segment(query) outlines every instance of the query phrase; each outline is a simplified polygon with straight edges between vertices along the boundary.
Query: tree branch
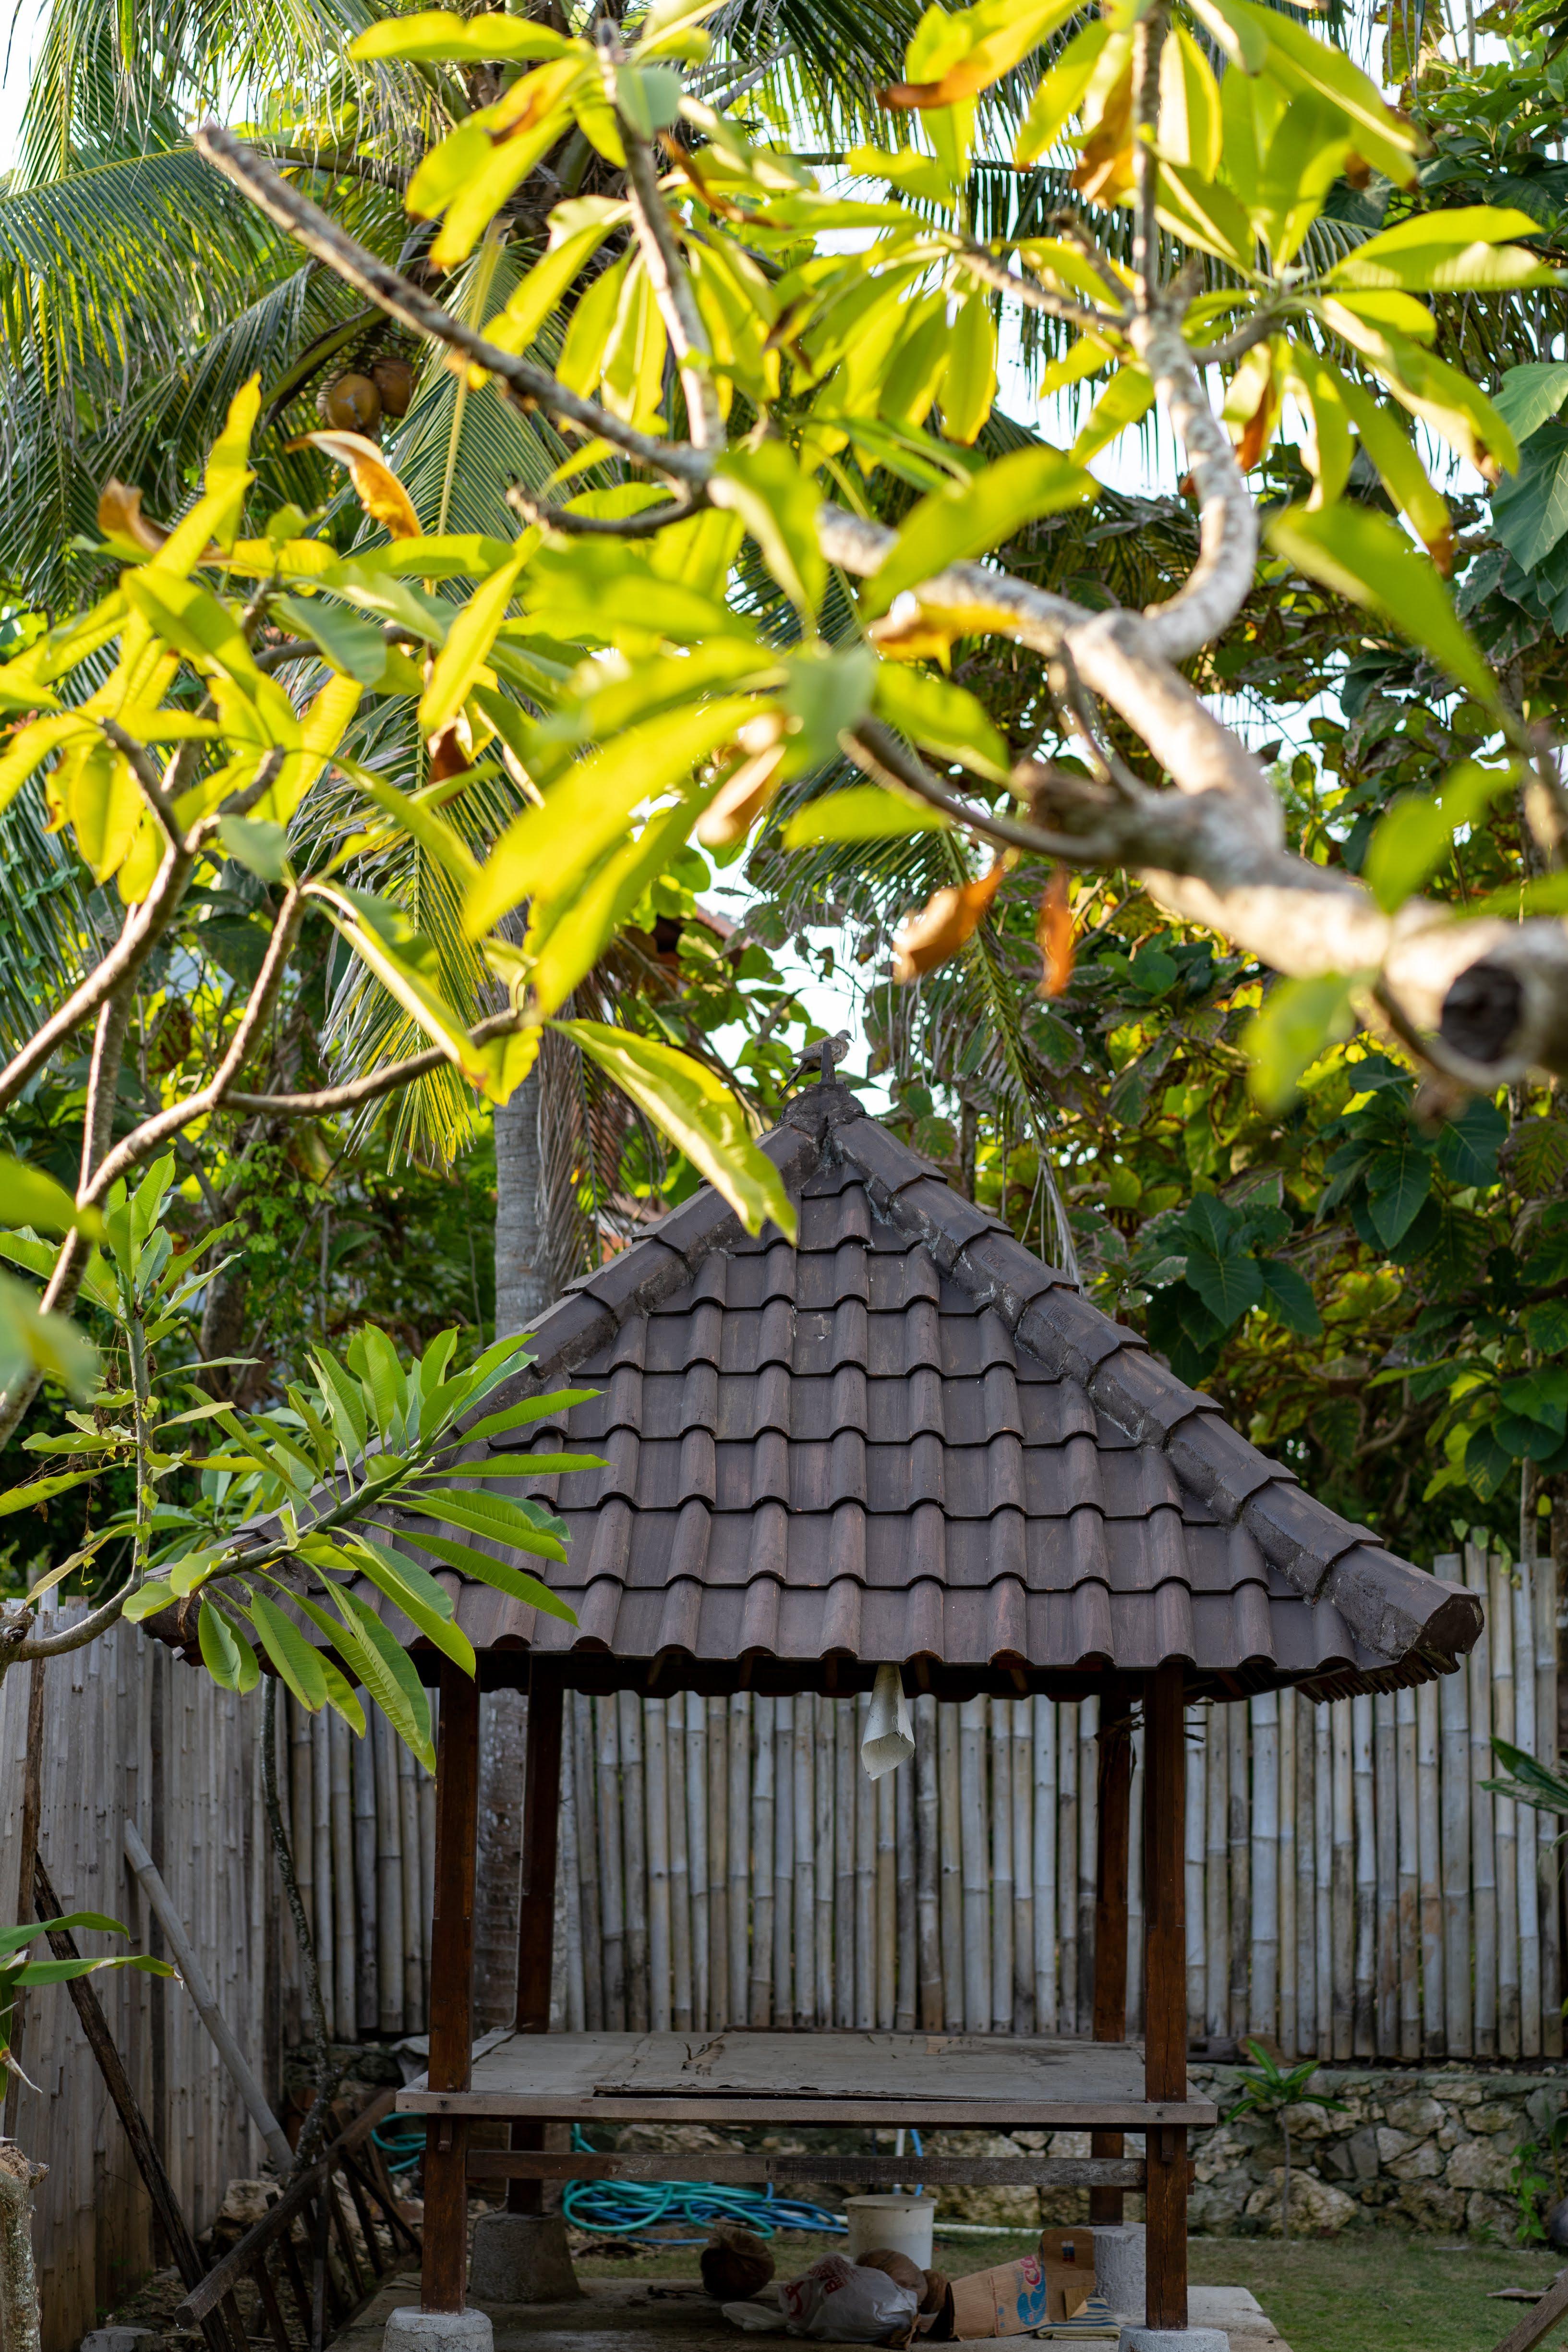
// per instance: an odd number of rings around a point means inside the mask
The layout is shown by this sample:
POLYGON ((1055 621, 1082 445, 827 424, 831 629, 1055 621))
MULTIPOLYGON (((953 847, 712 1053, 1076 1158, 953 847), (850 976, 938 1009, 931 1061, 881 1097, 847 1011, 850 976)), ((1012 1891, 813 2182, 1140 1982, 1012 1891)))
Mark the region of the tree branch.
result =
MULTIPOLYGON (((444 1049, 434 1047, 339 1086, 295 1095, 258 1095, 230 1091, 225 1096, 225 1107, 246 1112, 279 1116, 321 1116, 354 1108, 396 1089, 448 1061, 444 1049)), ((480 1045, 497 1035, 512 1033, 522 1024, 520 1015, 505 1012, 478 1024, 467 1033, 470 1044, 480 1045)))
MULTIPOLYGON (((627 159, 627 197, 648 278, 681 378, 691 440, 695 448, 715 453, 724 446, 724 425, 709 370, 707 339, 665 204, 649 147, 620 113, 616 114, 627 159)), ((606 79, 613 104, 613 73, 606 60, 606 79)))
POLYGON ((1080 332, 1098 336, 1123 328, 1126 315, 1125 308, 1114 314, 1100 313, 1054 292, 1033 279, 1013 272, 1005 262, 971 241, 960 247, 963 262, 972 274, 1004 293, 1016 297, 1021 303, 1077 329, 1080 332))

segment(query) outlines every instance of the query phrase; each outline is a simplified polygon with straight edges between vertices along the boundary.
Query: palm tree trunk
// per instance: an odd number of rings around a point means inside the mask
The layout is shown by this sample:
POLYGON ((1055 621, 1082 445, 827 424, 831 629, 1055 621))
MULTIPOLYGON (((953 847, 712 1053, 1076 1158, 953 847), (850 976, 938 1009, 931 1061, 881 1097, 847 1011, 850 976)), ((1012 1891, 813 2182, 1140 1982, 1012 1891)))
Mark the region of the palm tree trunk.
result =
POLYGON ((541 1071, 538 1062, 505 1106, 498 1106, 493 1114, 497 1175, 497 1207, 495 1234, 496 1336, 501 1339, 529 1328, 551 1303, 548 1241, 542 1196, 540 1129, 541 1071))

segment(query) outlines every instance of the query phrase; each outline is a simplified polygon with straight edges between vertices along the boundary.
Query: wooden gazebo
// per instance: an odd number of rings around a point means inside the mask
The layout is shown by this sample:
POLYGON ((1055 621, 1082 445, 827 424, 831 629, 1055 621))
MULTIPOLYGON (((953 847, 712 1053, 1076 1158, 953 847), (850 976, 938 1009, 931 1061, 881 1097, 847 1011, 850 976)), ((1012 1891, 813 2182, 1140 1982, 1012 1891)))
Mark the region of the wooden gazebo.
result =
POLYGON ((1452 1670, 1481 1630, 1475 1596, 1402 1560, 1312 1498, 1146 1349, 862 1110, 846 1087, 830 1081, 803 1090, 763 1144, 800 1206, 798 1246, 770 1230, 749 1239, 722 1199, 705 1187, 543 1317, 519 1395, 574 1383, 599 1393, 525 1435, 601 1453, 603 1469, 517 1482, 566 1517, 570 1561, 551 1580, 577 1612, 575 1627, 453 1576, 456 1616, 479 1654, 479 1685, 425 1649, 421 1668, 441 1685, 429 2075, 400 2102, 426 2116, 423 2309, 464 2309, 469 2126, 478 2117, 510 2119, 509 2206, 538 2211, 544 2183, 584 2166, 543 2149, 546 2120, 1091 2127, 1093 2218, 1120 2219, 1127 2129, 1146 2134, 1147 2326, 1186 2327, 1187 2131, 1216 2117, 1187 2088, 1184 1917, 1184 1706, 1291 1685, 1318 1699, 1405 1686, 1452 1670), (1099 1696, 1103 1719, 1094 2041, 882 2033, 548 2034, 563 1692, 858 1693, 889 1663, 912 1694, 1099 1696), (479 1687, 529 1691, 516 2032, 470 2060, 479 1687), (1145 1731, 1145 2043, 1125 2040, 1130 1723, 1140 1708, 1145 1731))

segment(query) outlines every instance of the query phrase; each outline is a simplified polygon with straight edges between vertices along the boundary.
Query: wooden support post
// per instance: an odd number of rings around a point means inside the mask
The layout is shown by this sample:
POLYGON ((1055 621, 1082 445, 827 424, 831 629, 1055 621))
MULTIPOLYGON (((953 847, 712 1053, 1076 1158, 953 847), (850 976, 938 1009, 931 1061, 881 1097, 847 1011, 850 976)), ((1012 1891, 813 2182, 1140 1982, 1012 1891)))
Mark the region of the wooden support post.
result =
MULTIPOLYGON (((1124 1692, 1108 1689, 1100 1702, 1092 2035, 1095 2042, 1124 2042, 1127 2032, 1127 1924, 1130 1803, 1133 1762, 1130 1703, 1124 1692)), ((1090 2222, 1119 2225, 1124 2219, 1124 2195, 1118 2187, 1090 2188, 1090 2222)), ((1120 2159, 1125 2151, 1122 2132, 1098 2129, 1091 2134, 1091 2156, 1120 2159)))
MULTIPOLYGON (((428 2084, 433 2091, 456 2091, 469 2086, 472 2042, 474 1915, 478 1778, 479 1693, 476 1683, 453 1663, 442 1661, 437 1759, 435 1858, 428 2084)), ((460 2312, 465 2308, 466 2279, 466 2162, 468 2126, 465 2118, 444 2116, 432 2120, 423 2159, 424 2199, 422 2305, 426 2311, 460 2312)))
MULTIPOLYGON (((519 2033, 545 2033, 549 2025, 563 1726, 564 1690, 560 1678, 536 1658, 530 1663, 522 1825, 522 1851, 515 2029, 519 2033)), ((542 2211, 542 2183, 516 2178, 508 2183, 507 2210, 517 2213, 542 2211)), ((544 2146, 544 2124, 537 2118, 522 2118, 512 2123, 509 2144, 517 2150, 540 2150, 544 2146)))
MULTIPOLYGON (((1146 1950, 1145 2022, 1145 2098, 1152 2103, 1183 2100, 1186 2090, 1185 1948, 1185 1769, 1183 1669, 1177 1663, 1158 1667, 1145 1684, 1145 1892, 1146 1950)), ((1146 2239, 1147 2325, 1152 2330, 1185 2330, 1187 2324, 1186 2231, 1187 2168, 1186 2127, 1159 2126, 1147 2134, 1146 2239)))

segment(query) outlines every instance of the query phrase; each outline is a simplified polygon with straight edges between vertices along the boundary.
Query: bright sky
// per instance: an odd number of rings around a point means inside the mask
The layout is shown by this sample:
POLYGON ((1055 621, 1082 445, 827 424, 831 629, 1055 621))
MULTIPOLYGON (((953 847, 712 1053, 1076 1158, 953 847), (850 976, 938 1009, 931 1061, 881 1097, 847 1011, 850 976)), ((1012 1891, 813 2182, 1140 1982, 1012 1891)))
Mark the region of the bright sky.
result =
POLYGON ((11 168, 35 47, 45 14, 44 0, 17 0, 6 36, 6 46, 3 53, 5 70, 0 85, 0 170, 11 168))

